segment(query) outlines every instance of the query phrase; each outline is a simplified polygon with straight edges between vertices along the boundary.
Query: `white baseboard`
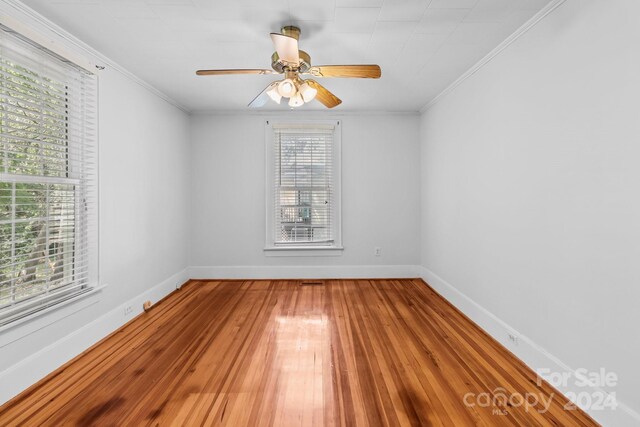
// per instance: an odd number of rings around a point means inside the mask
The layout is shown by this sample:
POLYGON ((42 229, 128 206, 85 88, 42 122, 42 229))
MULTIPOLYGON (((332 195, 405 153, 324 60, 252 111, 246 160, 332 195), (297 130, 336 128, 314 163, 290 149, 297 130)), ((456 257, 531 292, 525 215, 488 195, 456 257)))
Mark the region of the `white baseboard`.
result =
MULTIPOLYGON (((567 372, 576 375, 576 371, 530 339, 519 332, 479 304, 458 290, 453 286, 427 268, 420 266, 418 268, 420 277, 426 282, 437 292, 445 298, 499 342, 506 347, 519 358, 535 371, 542 369, 547 369, 551 372, 567 372), (509 340, 509 334, 519 338, 517 345, 509 340)), ((614 410, 593 410, 585 409, 595 420, 605 426, 640 426, 640 414, 617 399, 618 408, 614 410)), ((578 389, 570 384, 566 387, 556 386, 561 393, 578 393, 586 391, 584 387, 578 389)), ((595 395, 604 391, 597 387, 590 387, 589 392, 593 391, 595 395)))
POLYGON ((323 266, 195 266, 189 267, 189 277, 193 279, 285 279, 289 278, 310 279, 345 278, 410 278, 419 277, 419 267, 414 265, 370 265, 342 266, 338 265, 328 266, 323 266))
POLYGON ((31 355, 19 362, 0 372, 0 405, 6 402, 41 379, 81 353, 135 317, 143 312, 142 306, 144 301, 149 300, 155 303, 184 283, 188 280, 188 270, 184 269, 168 278, 152 288, 113 309, 90 323, 83 326, 61 339, 31 355), (127 305, 132 307, 132 312, 125 317, 124 309, 127 305))

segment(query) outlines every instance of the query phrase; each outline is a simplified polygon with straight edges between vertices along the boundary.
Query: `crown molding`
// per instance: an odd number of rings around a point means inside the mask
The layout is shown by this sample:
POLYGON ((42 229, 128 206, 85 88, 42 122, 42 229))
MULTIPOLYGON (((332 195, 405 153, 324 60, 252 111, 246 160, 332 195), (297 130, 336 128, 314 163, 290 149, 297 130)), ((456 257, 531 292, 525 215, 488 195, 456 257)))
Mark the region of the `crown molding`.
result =
POLYGON ((37 26, 34 31, 46 32, 43 36, 49 38, 53 38, 61 41, 64 45, 76 50, 81 54, 88 55, 95 59, 95 63, 102 66, 106 66, 117 71, 135 83, 172 105, 188 114, 192 113, 189 109, 158 89, 90 46, 79 39, 64 29, 21 2, 17 0, 1 0, 0 5, 0 14, 5 15, 27 26, 37 26))
POLYGON ((495 48, 475 64, 457 79, 421 108, 418 112, 424 113, 469 78, 489 63, 493 59, 505 50, 509 46, 536 25, 544 18, 565 2, 567 0, 552 0, 542 9, 495 48))

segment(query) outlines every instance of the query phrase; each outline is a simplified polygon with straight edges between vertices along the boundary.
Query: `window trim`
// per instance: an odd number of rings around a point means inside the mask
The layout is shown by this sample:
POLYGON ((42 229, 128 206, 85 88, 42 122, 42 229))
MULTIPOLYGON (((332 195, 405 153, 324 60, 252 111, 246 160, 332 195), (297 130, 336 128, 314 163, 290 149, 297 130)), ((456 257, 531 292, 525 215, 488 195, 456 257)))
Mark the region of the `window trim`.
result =
MULTIPOLYGON (((107 285, 100 285, 99 276, 99 222, 98 127, 98 77, 94 64, 82 56, 73 54, 62 45, 55 43, 19 20, 7 15, 0 18, 0 32, 14 37, 37 51, 77 70, 91 79, 93 88, 93 122, 87 121, 83 125, 94 124, 94 135, 83 140, 85 147, 80 154, 89 157, 85 160, 94 167, 83 170, 84 178, 70 177, 63 178, 37 175, 24 175, 0 172, 0 176, 4 181, 17 182, 73 185, 77 187, 74 191, 75 216, 74 227, 85 226, 87 235, 79 241, 75 238, 75 244, 80 246, 82 261, 78 262, 86 265, 86 284, 60 292, 60 297, 47 300, 43 297, 41 306, 23 310, 22 314, 18 315, 3 323, 0 317, 0 347, 28 335, 34 331, 54 323, 100 301, 100 294, 107 285), (87 207, 89 198, 91 207, 87 207)), ((67 167, 68 172, 76 172, 77 165, 69 163, 67 167)), ((78 146, 68 146, 69 154, 78 146)))
POLYGON ((342 244, 341 161, 342 156, 341 143, 341 120, 267 119, 265 123, 265 227, 266 232, 264 252, 266 256, 341 256, 344 248, 342 244), (273 181, 275 173, 274 154, 274 125, 283 126, 290 125, 294 126, 307 125, 330 125, 334 125, 333 138, 333 168, 334 208, 332 214, 335 235, 332 244, 305 243, 285 244, 274 244, 274 213, 275 209, 274 202, 275 197, 273 181))

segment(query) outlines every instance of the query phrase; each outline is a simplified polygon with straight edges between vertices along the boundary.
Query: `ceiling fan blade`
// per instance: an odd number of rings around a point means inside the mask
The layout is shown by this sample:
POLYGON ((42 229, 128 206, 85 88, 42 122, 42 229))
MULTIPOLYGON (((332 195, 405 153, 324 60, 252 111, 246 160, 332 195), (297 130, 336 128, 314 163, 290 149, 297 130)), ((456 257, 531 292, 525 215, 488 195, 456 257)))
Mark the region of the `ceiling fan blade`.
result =
POLYGON ((376 79, 381 77, 381 68, 377 65, 323 65, 317 66, 310 67, 306 73, 318 77, 332 77, 355 78, 374 78, 376 79))
POLYGON ((245 74, 263 74, 261 75, 270 74, 279 74, 273 70, 265 69, 218 69, 216 70, 197 70, 196 74, 201 76, 210 75, 222 75, 245 74))
POLYGON ((269 96, 267 93, 271 88, 276 86, 279 82, 277 81, 270 84, 258 95, 248 104, 248 107, 254 108, 258 108, 263 106, 269 100, 269 96))
POLYGON ((280 59, 285 62, 297 65, 300 63, 298 48, 298 40, 292 37, 277 33, 271 33, 270 35, 277 53, 280 59))
POLYGON ((341 100, 328 90, 317 82, 313 80, 308 79, 304 81, 313 88, 317 90, 316 99, 328 108, 332 108, 337 106, 337 105, 341 104, 341 100))

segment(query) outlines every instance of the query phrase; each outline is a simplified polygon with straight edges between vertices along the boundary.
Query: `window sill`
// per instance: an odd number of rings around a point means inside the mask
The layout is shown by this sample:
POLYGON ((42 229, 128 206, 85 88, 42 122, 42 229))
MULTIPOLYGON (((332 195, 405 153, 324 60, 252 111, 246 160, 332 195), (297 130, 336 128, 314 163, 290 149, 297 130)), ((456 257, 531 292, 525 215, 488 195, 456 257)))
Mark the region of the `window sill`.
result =
POLYGON ((45 309, 37 311, 15 321, 7 324, 0 327, 0 348, 1 348, 38 330, 46 327, 99 302, 101 291, 106 287, 102 285, 93 288, 45 309))
POLYGON ((264 250, 265 256, 272 257, 306 257, 329 256, 342 256, 344 248, 341 246, 302 246, 298 247, 290 246, 278 246, 276 247, 265 247, 264 250))

